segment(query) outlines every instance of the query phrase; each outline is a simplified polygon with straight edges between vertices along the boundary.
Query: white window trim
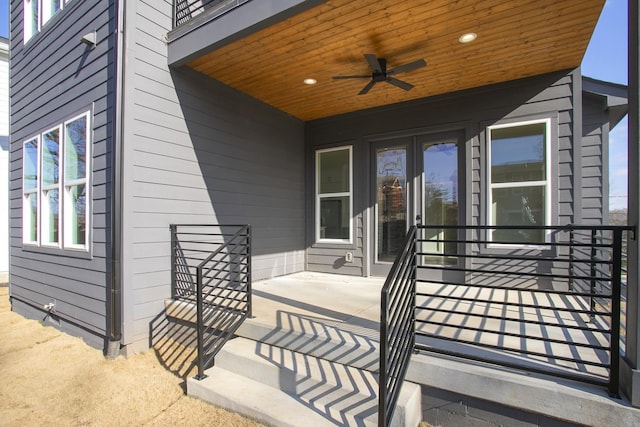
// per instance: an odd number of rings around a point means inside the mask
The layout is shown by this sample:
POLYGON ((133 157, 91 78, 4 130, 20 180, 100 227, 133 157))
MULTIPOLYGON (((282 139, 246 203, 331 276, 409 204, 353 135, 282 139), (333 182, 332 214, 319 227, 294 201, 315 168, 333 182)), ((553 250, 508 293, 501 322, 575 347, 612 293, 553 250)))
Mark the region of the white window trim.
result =
POLYGON ((40 227, 39 223, 40 213, 40 160, 41 156, 40 152, 41 148, 40 134, 23 141, 23 152, 22 172, 23 194, 23 211, 22 215, 23 233, 23 243, 29 245, 38 245, 40 241, 40 227), (24 153, 26 144, 31 142, 35 140, 37 145, 36 152, 36 185, 34 189, 25 189, 24 183, 25 159, 24 153), (25 215, 29 210, 29 196, 35 194, 36 198, 36 216, 35 220, 36 224, 36 239, 32 240, 29 238, 32 225, 30 219, 31 219, 30 215, 25 215))
MULTIPOLYGON (((544 226, 551 226, 551 195, 552 191, 551 174, 551 118, 540 119, 506 123, 489 126, 486 129, 486 138, 487 192, 487 202, 486 206, 487 226, 494 226, 492 206, 493 202, 492 197, 494 188, 504 188, 544 187, 545 195, 545 211, 544 226), (510 128, 535 124, 540 124, 545 123, 545 169, 546 179, 541 181, 525 181, 502 183, 492 183, 491 170, 491 132, 496 129, 510 128)), ((506 244, 492 243, 488 243, 489 247, 527 249, 544 249, 549 247, 547 245, 537 244, 520 244, 512 243, 506 244)), ((545 231, 545 243, 551 242, 551 230, 545 231)), ((490 242, 492 238, 491 230, 487 230, 487 241, 490 242)))
POLYGON ((68 124, 84 117, 86 121, 85 156, 85 177, 80 179, 66 180, 66 170, 63 171, 64 182, 63 199, 64 197, 62 217, 63 221, 63 234, 62 239, 64 247, 70 249, 88 250, 89 244, 91 221, 90 210, 89 208, 91 199, 90 186, 90 166, 91 168, 90 143, 91 123, 89 111, 65 121, 63 127, 64 131, 63 140, 64 148, 63 152, 66 158, 66 130, 68 124), (73 209, 70 192, 71 188, 75 187, 83 184, 85 185, 85 245, 80 245, 71 243, 71 209, 73 209))
POLYGON ((343 146, 326 149, 316 150, 315 159, 315 167, 316 171, 315 176, 315 231, 316 242, 321 243, 353 244, 353 156, 352 146, 348 146, 343 146), (319 162, 321 154, 334 151, 348 150, 349 154, 349 192, 327 193, 320 195, 319 191, 320 183, 319 177, 320 171, 319 162), (320 202, 322 198, 339 197, 349 196, 349 239, 336 239, 320 238, 320 202))
POLYGON ((92 141, 91 112, 87 111, 23 141, 23 147, 22 181, 23 187, 23 207, 22 211, 23 245, 54 249, 62 249, 89 252, 91 245, 90 241, 91 219, 91 174, 92 166, 91 162, 92 156, 91 151, 92 141), (81 118, 85 118, 86 122, 85 178, 66 180, 65 166, 66 146, 66 130, 68 124, 81 118), (85 245, 70 244, 71 215, 69 210, 72 206, 69 193, 71 188, 84 184, 86 189, 85 222, 85 245), (43 179, 43 135, 55 129, 60 131, 58 175, 58 180, 57 184, 43 185, 43 179), (58 190, 58 242, 52 243, 44 242, 44 226, 46 222, 45 216, 47 212, 44 206, 45 193, 52 190, 58 190), (35 140, 37 144, 37 172, 36 189, 24 190, 24 184, 25 158, 24 153, 25 145, 35 140), (30 194, 36 194, 37 200, 37 208, 36 219, 37 225, 36 242, 29 239, 30 225, 27 202, 30 194))

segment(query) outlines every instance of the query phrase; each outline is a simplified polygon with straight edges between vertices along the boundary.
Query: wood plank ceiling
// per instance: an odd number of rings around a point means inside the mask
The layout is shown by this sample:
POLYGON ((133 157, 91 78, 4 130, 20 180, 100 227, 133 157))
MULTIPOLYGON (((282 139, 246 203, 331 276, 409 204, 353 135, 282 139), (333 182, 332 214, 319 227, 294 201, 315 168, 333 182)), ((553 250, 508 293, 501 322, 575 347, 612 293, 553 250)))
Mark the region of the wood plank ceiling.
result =
MULTIPOLYGON (((571 68, 579 66, 603 6, 605 0, 457 0, 329 0, 322 4, 189 62, 188 66, 305 121, 400 102, 571 68), (372 74, 364 57, 367 52, 388 59, 388 69, 422 58, 428 63, 426 67, 395 76, 414 85, 412 90, 406 91, 387 83, 377 83, 367 95, 358 95, 368 79, 332 80, 333 75, 372 74), (470 44, 461 44, 458 40, 461 34, 475 32, 478 38, 470 44), (317 85, 307 85, 302 82, 307 78, 317 79, 317 85)), ((250 2, 241 7, 252 7, 250 2)))

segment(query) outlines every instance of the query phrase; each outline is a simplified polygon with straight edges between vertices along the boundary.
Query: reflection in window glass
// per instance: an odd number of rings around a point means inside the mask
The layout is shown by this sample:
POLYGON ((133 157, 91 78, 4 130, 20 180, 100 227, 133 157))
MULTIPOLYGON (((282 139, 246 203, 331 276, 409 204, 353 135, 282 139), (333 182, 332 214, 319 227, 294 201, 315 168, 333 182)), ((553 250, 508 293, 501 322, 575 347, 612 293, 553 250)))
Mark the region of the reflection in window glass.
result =
POLYGON ((51 190, 44 193, 43 218, 43 244, 55 244, 59 243, 59 190, 51 190))
POLYGON ((57 128, 43 134, 43 142, 42 146, 43 152, 43 164, 42 168, 43 182, 43 186, 55 184, 59 183, 59 165, 60 157, 59 159, 60 139, 60 129, 57 128))
POLYGON ((72 245, 85 245, 86 241, 86 185, 78 185, 72 187, 69 192, 71 205, 69 211, 71 219, 68 222, 70 237, 68 243, 72 245))
MULTIPOLYGON (((545 223, 544 200, 544 187, 540 186, 533 187, 513 188, 493 188, 492 193, 493 206, 492 213, 493 213, 492 224, 500 226, 525 225, 540 225, 545 223)), ((525 243, 530 242, 544 242, 545 230, 535 230, 518 229, 514 230, 495 230, 492 238, 496 241, 519 242, 525 243)))
POLYGON ((407 151, 405 147, 379 148, 376 153, 376 181, 377 191, 376 226, 377 244, 376 261, 393 262, 401 248, 407 231, 407 202, 406 198, 407 170, 407 151))
POLYGON ((23 157, 24 162, 23 171, 23 190, 33 190, 37 189, 38 171, 38 143, 37 139, 30 140, 24 144, 23 157))
MULTIPOLYGON (((458 185, 458 151, 456 142, 426 143, 423 147, 424 181, 423 186, 423 225, 442 225, 451 226, 458 225, 458 196, 459 192, 458 185)), ((425 263, 438 265, 453 264, 457 261, 456 255, 457 249, 456 239, 457 229, 439 229, 429 228, 424 230, 424 236, 423 251, 429 254, 424 257, 425 263)))
POLYGON ((319 193, 323 194, 345 192, 349 191, 349 150, 337 150, 335 151, 324 152, 319 154, 319 169, 321 178, 320 183, 319 193))
POLYGON ((38 0, 25 0, 23 5, 24 17, 23 32, 24 42, 28 41, 32 36, 38 32, 39 12, 38 4, 38 0))
POLYGON ((506 128, 492 129, 491 134, 491 174, 493 183, 533 181, 546 180, 545 166, 546 162, 545 150, 546 142, 546 123, 537 123, 529 125, 506 128))
POLYGON ((38 241, 38 194, 34 192, 25 196, 23 204, 24 203, 26 210, 23 220, 24 221, 23 226, 24 240, 29 243, 34 243, 38 241))
POLYGON ((42 0, 42 15, 43 25, 47 23, 54 15, 56 13, 62 8, 62 0, 42 0))
POLYGON ((86 143, 87 139, 86 130, 87 122, 84 116, 71 122, 67 123, 66 128, 65 163, 65 180, 72 180, 84 178, 86 175, 86 143))

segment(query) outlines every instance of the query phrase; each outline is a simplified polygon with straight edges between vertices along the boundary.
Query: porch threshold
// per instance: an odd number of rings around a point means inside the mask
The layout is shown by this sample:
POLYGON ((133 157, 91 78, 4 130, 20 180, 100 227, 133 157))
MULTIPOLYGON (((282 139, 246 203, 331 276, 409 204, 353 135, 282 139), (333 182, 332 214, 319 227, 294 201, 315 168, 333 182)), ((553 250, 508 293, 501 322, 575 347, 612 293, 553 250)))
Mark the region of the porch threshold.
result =
MULTIPOLYGON (((413 354, 407 373, 406 380, 443 391, 486 401, 523 411, 538 414, 571 423, 593 426, 606 425, 631 426, 640 425, 640 410, 631 406, 627 399, 610 398, 604 388, 557 378, 471 361, 449 356, 424 353, 413 354)), ((429 411, 429 405, 423 401, 423 411, 429 411)))

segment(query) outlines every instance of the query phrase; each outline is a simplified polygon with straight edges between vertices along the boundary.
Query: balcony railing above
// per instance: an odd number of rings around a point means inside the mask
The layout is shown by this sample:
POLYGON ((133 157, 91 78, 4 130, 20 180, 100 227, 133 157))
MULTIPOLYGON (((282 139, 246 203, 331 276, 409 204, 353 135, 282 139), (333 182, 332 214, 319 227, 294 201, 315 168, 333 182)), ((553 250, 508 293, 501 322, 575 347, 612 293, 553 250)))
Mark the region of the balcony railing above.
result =
POLYGON ((173 17, 173 28, 182 25, 197 17, 206 14, 211 20, 251 0, 174 0, 173 17))

